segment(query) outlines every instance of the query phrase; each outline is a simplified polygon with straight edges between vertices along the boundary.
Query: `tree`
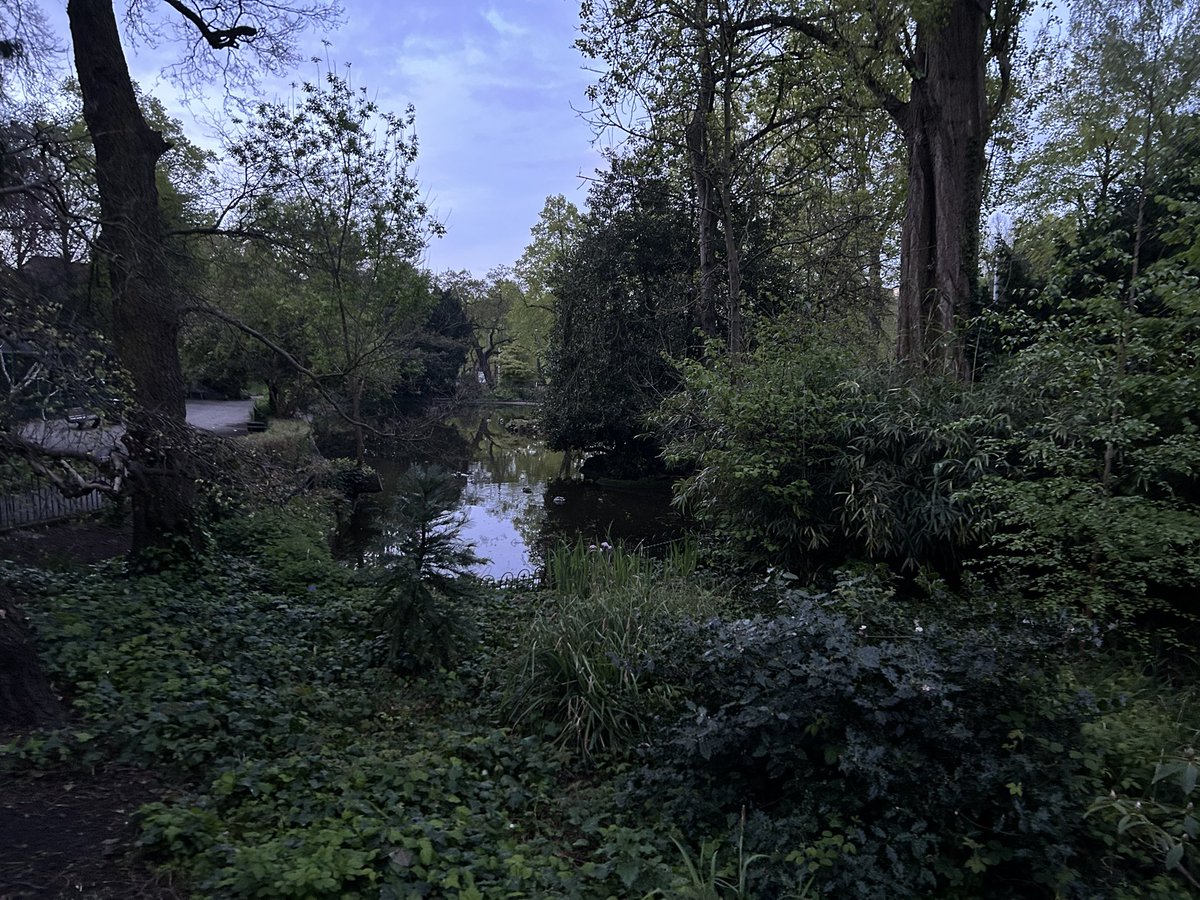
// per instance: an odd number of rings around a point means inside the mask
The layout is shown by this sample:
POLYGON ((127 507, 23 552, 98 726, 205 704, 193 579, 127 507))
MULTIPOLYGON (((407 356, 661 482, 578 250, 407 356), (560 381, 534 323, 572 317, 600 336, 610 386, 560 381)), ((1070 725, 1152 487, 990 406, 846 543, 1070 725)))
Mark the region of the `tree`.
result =
POLYGON ((304 82, 291 101, 260 103, 230 153, 246 173, 249 192, 241 211, 243 229, 268 236, 292 285, 293 302, 299 301, 309 333, 315 379, 332 381, 348 407, 343 411, 354 432, 356 457, 361 464, 365 450, 363 404, 370 391, 390 394, 406 359, 405 338, 420 324, 432 303, 428 283, 415 266, 430 234, 440 234, 443 228, 430 218, 410 169, 418 155, 411 107, 401 116, 381 111, 363 88, 354 88, 348 80, 328 70, 319 82, 304 82))
POLYGON ((1155 156, 1177 129, 1179 118, 1196 109, 1200 76, 1200 5, 1191 0, 1155 0, 1099 4, 1093 0, 1077 0, 1071 7, 1066 37, 1038 74, 1045 86, 1046 98, 1037 116, 1038 139, 1026 154, 1022 217, 1064 212, 1080 219, 1106 214, 1120 190, 1154 176, 1155 156))
POLYGON ((440 286, 458 298, 471 324, 471 351, 474 358, 474 370, 491 391, 498 386, 500 357, 514 341, 507 328, 508 314, 519 301, 521 292, 506 267, 499 267, 489 272, 484 279, 475 278, 466 270, 445 273, 439 278, 440 286))
POLYGON ((398 670, 415 672, 453 664, 476 637, 475 627, 465 607, 478 594, 479 582, 472 569, 483 561, 460 536, 467 516, 458 506, 463 487, 453 475, 435 467, 414 466, 401 477, 395 489, 393 515, 398 527, 388 536, 381 556, 376 621, 382 632, 379 639, 387 663, 398 670))
MULTIPOLYGON (((184 389, 177 344, 184 298, 178 274, 179 259, 165 224, 156 177, 158 163, 169 147, 161 134, 149 126, 139 107, 124 54, 112 0, 68 0, 67 11, 85 118, 95 150, 96 179, 103 223, 99 244, 106 261, 113 300, 113 340, 120 363, 130 377, 134 404, 128 412, 125 444, 129 452, 135 552, 183 538, 190 541, 198 536, 195 519, 195 491, 186 436, 184 389)), ((180 64, 179 73, 196 72, 207 51, 228 51, 245 45, 255 58, 275 67, 288 61, 291 37, 308 22, 329 20, 330 10, 323 5, 292 7, 262 2, 196 4, 188 0, 165 0, 165 5, 183 20, 170 19, 192 36, 191 50, 180 64)), ((159 33, 148 6, 140 2, 132 7, 134 25, 148 35, 159 33)), ((228 77, 246 74, 254 63, 227 56, 224 69, 228 77)))
POLYGON ((61 52, 44 12, 39 6, 18 0, 0 0, 0 99, 7 107, 16 93, 11 89, 14 83, 31 94, 52 80, 55 74, 55 57, 61 52))
POLYGON ((688 203, 675 181, 636 159, 616 159, 589 191, 589 206, 573 245, 559 260, 550 283, 555 299, 555 314, 542 418, 549 445, 557 449, 598 449, 638 455, 637 436, 644 432, 644 417, 675 384, 669 357, 693 351, 695 322, 691 291, 695 270, 688 203))
MULTIPOLYGON (((781 97, 806 76, 815 75, 828 95, 867 93, 891 118, 905 140, 908 182, 901 237, 897 356, 909 366, 921 371, 948 371, 968 377, 961 328, 970 311, 978 263, 978 235, 986 147, 994 119, 1008 99, 1018 28, 1029 0, 938 0, 934 3, 887 6, 851 2, 834 9, 805 2, 698 2, 651 5, 629 0, 585 7, 596 19, 607 15, 616 29, 638 29, 661 8, 691 34, 690 42, 662 36, 640 46, 647 57, 662 62, 656 78, 670 81, 682 67, 694 101, 688 149, 704 171, 712 170, 712 148, 717 152, 716 182, 698 186, 701 270, 707 269, 704 219, 713 183, 723 200, 730 290, 735 290, 736 236, 729 189, 731 166, 745 156, 748 138, 786 128, 795 107, 771 104, 756 116, 753 106, 737 111, 738 80, 763 77, 781 97), (753 122, 738 141, 739 116, 753 122)), ((631 82, 615 67, 601 85, 638 88, 596 95, 600 100, 631 99, 637 109, 659 110, 663 91, 645 90, 646 81, 631 82)), ((737 296, 731 298, 731 317, 737 317, 737 296)))
POLYGON ((514 272, 521 293, 507 315, 506 328, 513 337, 513 343, 504 359, 509 377, 530 387, 545 384, 546 366, 554 320, 554 296, 550 285, 554 270, 574 244, 580 231, 580 214, 576 206, 560 194, 547 197, 537 223, 531 229, 531 240, 515 265, 514 272))
POLYGON ((605 60, 608 70, 590 91, 596 127, 627 132, 642 153, 649 147, 681 159, 692 191, 698 271, 694 313, 702 331, 709 336, 720 334, 722 317, 727 344, 735 355, 745 349, 746 263, 763 248, 750 246, 757 220, 788 185, 767 173, 781 146, 814 124, 839 117, 835 94, 811 89, 802 64, 782 48, 777 34, 743 27, 745 22, 769 11, 763 0, 736 0, 653 3, 635 0, 587 5, 579 46, 588 55, 605 60), (722 297, 721 270, 725 273, 722 297))
POLYGON ((1031 4, 1026 0, 940 0, 934 4, 891 7, 886 13, 877 7, 852 9, 847 28, 801 12, 767 15, 747 27, 787 28, 833 51, 870 92, 898 126, 906 145, 908 180, 901 239, 901 265, 897 330, 897 359, 918 370, 950 372, 964 379, 970 376, 961 332, 971 309, 978 269, 980 220, 986 149, 993 123, 1008 100, 1021 20, 1031 4), (995 68, 994 84, 989 85, 988 64, 995 68), (856 30, 867 35, 866 42, 856 37, 856 30))

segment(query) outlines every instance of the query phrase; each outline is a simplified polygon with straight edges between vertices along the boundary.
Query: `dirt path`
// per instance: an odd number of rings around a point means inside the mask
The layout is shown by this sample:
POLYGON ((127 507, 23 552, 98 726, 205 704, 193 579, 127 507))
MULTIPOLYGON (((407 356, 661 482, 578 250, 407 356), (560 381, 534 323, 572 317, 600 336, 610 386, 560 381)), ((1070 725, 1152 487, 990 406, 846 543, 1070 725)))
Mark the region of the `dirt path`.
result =
MULTIPOLYGON (((149 772, 115 766, 93 772, 56 771, 0 775, 0 900, 31 900, 35 898, 85 898, 89 900, 176 900, 187 895, 153 872, 136 854, 133 815, 139 806, 162 798, 168 789, 149 772)), ((96 522, 81 522, 0 534, 0 560, 49 568, 78 566, 124 554, 129 549, 130 529, 96 522)), ((0 744, 15 737, 0 721, 0 744)))
POLYGON ((214 401, 188 400, 187 405, 187 420, 193 427, 224 435, 243 435, 247 433, 246 424, 250 417, 253 406, 253 400, 214 401))
POLYGON ((40 773, 40 777, 0 778, 0 899, 23 900, 30 898, 90 898, 94 900, 123 900, 127 898, 183 898, 169 881, 151 873, 132 851, 137 831, 131 817, 140 805, 162 798, 163 789, 149 774, 135 770, 116 768, 97 773, 40 773))

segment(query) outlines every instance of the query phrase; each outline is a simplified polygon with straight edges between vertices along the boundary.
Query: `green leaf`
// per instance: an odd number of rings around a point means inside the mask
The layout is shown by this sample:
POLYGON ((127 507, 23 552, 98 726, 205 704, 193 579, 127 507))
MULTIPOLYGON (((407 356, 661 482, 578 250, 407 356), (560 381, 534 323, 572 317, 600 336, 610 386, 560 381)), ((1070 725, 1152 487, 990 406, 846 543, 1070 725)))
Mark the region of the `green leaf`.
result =
POLYGON ((1183 859, 1184 848, 1184 844, 1175 844, 1166 855, 1164 862, 1165 868, 1169 870, 1178 867, 1183 859))

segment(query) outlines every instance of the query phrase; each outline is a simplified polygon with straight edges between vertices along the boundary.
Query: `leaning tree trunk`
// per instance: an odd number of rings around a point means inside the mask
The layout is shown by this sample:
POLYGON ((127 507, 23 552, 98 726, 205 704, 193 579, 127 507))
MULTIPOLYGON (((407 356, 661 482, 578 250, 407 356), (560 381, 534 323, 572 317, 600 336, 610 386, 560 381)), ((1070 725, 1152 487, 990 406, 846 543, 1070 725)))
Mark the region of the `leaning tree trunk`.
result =
POLYGON ((918 30, 915 62, 923 77, 914 79, 911 97, 895 114, 908 146, 909 180, 901 243, 901 278, 897 325, 897 357, 903 364, 926 373, 949 373, 967 380, 970 376, 962 335, 978 273, 979 233, 987 123, 984 44, 985 22, 983 6, 975 0, 953 0, 942 19, 918 30))
POLYGON ((6 590, 0 587, 0 733, 14 729, 55 727, 64 723, 62 705, 52 691, 40 666, 22 613, 6 590))
POLYGON ((160 133, 149 128, 139 107, 121 45, 111 0, 69 0, 67 8, 86 124, 93 141, 102 220, 101 247, 107 261, 113 297, 113 338, 119 360, 131 379, 135 403, 127 418, 126 445, 130 452, 134 552, 172 543, 180 536, 195 540, 194 489, 187 438, 184 386, 178 352, 180 300, 169 256, 156 181, 156 163, 169 147, 160 133))

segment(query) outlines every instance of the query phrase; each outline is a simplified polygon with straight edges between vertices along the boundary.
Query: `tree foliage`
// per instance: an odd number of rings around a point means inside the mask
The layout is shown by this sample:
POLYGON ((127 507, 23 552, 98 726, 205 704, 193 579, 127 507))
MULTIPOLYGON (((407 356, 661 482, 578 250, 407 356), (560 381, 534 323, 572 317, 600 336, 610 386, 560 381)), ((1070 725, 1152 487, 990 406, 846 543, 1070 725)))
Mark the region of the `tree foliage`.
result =
POLYGON ((363 88, 355 88, 346 78, 328 70, 320 81, 303 82, 292 100, 260 103, 229 153, 244 171, 249 192, 240 209, 242 230, 268 237, 274 249, 270 254, 285 289, 274 295, 275 302, 292 310, 274 314, 279 325, 293 320, 302 326, 311 379, 331 382, 342 404, 337 407, 354 429, 358 459, 364 452, 363 402, 370 395, 387 397, 401 380, 408 357, 407 340, 433 306, 427 281, 415 266, 430 234, 440 234, 441 226, 430 219, 411 170, 417 154, 412 107, 403 116, 381 111, 363 88))
POLYGON ((548 367, 548 388, 543 404, 543 422, 549 444, 554 448, 633 449, 634 439, 644 431, 644 417, 673 386, 674 378, 667 356, 686 353, 694 341, 691 297, 692 267, 686 199, 668 174, 643 169, 637 160, 613 160, 613 169, 594 183, 575 243, 558 259, 550 284, 555 300, 554 330, 548 367))

